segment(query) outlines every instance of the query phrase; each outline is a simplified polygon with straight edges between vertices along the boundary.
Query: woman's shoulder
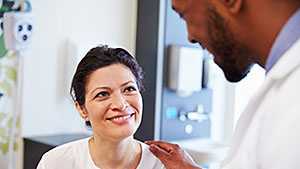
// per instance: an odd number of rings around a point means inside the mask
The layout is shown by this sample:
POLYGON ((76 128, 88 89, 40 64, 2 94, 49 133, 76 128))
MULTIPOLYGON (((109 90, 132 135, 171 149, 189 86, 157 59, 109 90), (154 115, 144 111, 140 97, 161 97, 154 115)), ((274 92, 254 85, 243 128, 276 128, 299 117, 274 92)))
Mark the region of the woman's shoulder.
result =
POLYGON ((148 145, 144 143, 139 141, 140 144, 142 149, 142 155, 140 163, 138 167, 138 169, 145 169, 143 168, 152 169, 163 169, 164 167, 163 165, 158 158, 153 155, 149 149, 149 147, 148 145))
POLYGON ((48 152, 44 154, 49 156, 53 155, 57 156, 66 155, 71 155, 78 152, 75 151, 80 151, 85 149, 85 148, 88 143, 88 139, 90 138, 85 138, 83 139, 82 139, 74 141, 67 143, 64 144, 54 148, 48 151, 48 152))
POLYGON ((58 165, 62 166, 62 164, 73 164, 80 159, 80 155, 85 156, 88 151, 88 139, 90 138, 86 138, 82 139, 74 141, 61 145, 50 150, 43 155, 41 160, 39 166, 44 165, 49 166, 53 166, 52 168, 56 168, 54 166, 58 165))

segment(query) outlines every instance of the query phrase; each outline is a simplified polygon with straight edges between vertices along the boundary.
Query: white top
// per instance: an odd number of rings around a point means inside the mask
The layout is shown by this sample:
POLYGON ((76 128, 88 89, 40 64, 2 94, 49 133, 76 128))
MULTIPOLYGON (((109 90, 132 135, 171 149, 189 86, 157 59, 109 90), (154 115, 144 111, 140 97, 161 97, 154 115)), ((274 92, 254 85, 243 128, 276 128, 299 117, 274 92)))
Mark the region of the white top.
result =
MULTIPOLYGON (((88 142, 89 138, 85 138, 80 140, 74 141, 57 147, 51 150, 44 154, 38 165, 37 169, 100 169, 94 163, 91 157, 89 150, 88 142)), ((137 169, 164 169, 163 165, 149 150, 147 145, 141 142, 139 142, 142 148, 142 152, 141 159, 138 165, 137 169)))

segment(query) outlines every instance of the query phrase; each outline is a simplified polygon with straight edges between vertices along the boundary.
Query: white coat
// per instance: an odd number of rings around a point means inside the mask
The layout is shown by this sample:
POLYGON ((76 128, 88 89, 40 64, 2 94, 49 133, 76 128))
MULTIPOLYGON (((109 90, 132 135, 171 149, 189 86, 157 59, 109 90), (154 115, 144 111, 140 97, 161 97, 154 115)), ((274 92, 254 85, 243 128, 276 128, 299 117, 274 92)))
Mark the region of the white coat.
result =
POLYGON ((269 72, 266 77, 265 81, 258 92, 252 98, 249 103, 238 122, 236 130, 233 138, 232 149, 229 151, 228 158, 224 161, 222 169, 300 169, 300 40, 298 40, 278 61, 269 72))

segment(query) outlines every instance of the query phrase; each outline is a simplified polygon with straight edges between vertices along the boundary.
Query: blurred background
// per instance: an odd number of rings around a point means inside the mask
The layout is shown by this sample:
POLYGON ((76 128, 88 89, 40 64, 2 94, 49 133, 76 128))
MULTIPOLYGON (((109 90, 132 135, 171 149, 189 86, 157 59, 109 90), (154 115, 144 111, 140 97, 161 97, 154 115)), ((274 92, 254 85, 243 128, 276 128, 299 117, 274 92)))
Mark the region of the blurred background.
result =
POLYGON ((210 54, 198 45, 194 45, 188 42, 185 24, 171 8, 171 0, 105 0, 56 0, 46 1, 32 0, 28 1, 16 0, 2 0, 0 9, 1 25, 0 51, 0 169, 7 169, 21 168, 28 169, 34 168, 44 152, 54 147, 69 141, 87 136, 91 134, 75 109, 69 94, 70 81, 78 62, 90 48, 102 44, 107 44, 112 47, 124 47, 134 55, 145 71, 145 82, 143 122, 135 137, 141 140, 159 139, 178 143, 188 150, 198 163, 209 168, 218 168, 219 163, 226 154, 235 124, 247 101, 263 80, 265 70, 255 65, 250 74, 241 82, 233 84, 226 81, 221 70, 214 63, 210 54))

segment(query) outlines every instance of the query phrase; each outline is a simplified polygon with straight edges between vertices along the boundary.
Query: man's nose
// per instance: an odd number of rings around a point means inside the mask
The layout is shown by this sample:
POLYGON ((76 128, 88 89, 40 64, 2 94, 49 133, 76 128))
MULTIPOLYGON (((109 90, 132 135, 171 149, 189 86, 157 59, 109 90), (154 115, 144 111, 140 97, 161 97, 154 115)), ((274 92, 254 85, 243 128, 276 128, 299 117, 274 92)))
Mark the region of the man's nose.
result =
POLYGON ((126 98, 121 94, 115 94, 113 97, 111 105, 111 109, 115 110, 119 110, 124 111, 126 108, 128 104, 126 98))

